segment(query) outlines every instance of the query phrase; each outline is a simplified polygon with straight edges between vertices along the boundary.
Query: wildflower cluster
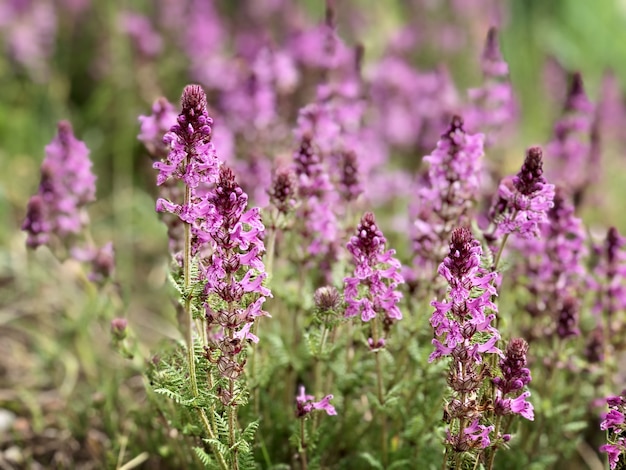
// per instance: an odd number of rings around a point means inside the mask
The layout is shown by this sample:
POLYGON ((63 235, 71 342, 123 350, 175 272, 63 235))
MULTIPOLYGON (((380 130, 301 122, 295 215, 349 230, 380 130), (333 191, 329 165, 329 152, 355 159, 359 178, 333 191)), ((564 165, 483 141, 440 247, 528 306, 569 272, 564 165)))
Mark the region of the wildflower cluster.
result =
POLYGON ((467 228, 458 228, 452 234, 449 254, 439 267, 439 273, 448 283, 448 301, 432 301, 435 308, 430 321, 437 338, 432 340, 435 349, 428 358, 430 362, 445 356, 452 357, 448 379, 448 383, 453 392, 448 408, 449 418, 454 421, 447 432, 446 444, 455 452, 485 449, 491 444, 489 436, 494 427, 480 424, 482 412, 478 408, 479 392, 487 375, 487 370, 484 366, 488 354, 501 354, 495 343, 501 338, 497 330, 491 323, 495 318, 496 307, 491 301, 491 297, 496 293, 492 283, 496 274, 487 272, 480 265, 482 251, 480 245, 467 228))
POLYGON ((95 200, 95 183, 96 179, 91 170, 92 164, 88 157, 89 151, 85 144, 75 138, 71 124, 65 120, 58 124, 58 132, 53 140, 46 148, 46 157, 41 166, 41 178, 38 193, 31 198, 28 204, 26 218, 21 228, 29 233, 27 244, 33 248, 51 243, 51 237, 56 236, 61 242, 66 236, 78 234, 87 225, 89 220, 85 205, 95 200))
MULTIPOLYGON (((505 352, 504 357, 500 359, 499 366, 502 375, 494 378, 493 382, 496 387, 496 399, 494 405, 494 414, 497 416, 505 416, 511 414, 517 414, 529 420, 534 420, 534 412, 532 404, 527 401, 531 392, 525 391, 518 395, 531 380, 530 370, 526 368, 527 360, 528 344, 523 338, 513 338, 508 342, 505 352), (516 396, 512 399, 509 395, 516 396)), ((510 437, 502 436, 506 442, 510 437)))
POLYGON ((562 117, 554 126, 554 136, 552 141, 547 145, 546 150, 550 180, 561 185, 573 196, 576 203, 580 201, 587 185, 592 182, 589 178, 595 173, 593 167, 595 163, 589 154, 592 150, 591 139, 594 116, 594 106, 586 95, 581 75, 577 73, 573 76, 566 100, 562 117))
POLYGON ((514 120, 517 111, 512 87, 509 78, 509 68, 507 62, 503 59, 498 42, 498 31, 495 27, 491 27, 488 32, 482 56, 481 65, 485 82, 481 88, 471 89, 468 92, 472 105, 468 110, 466 117, 468 129, 479 129, 487 134, 487 145, 493 145, 496 137, 514 120))
POLYGON ((85 206, 95 200, 95 188, 96 176, 91 172, 92 163, 89 158, 89 150, 86 145, 75 137, 70 123, 62 120, 58 125, 57 135, 46 148, 46 156, 41 166, 41 178, 38 192, 30 198, 22 229, 28 233, 27 246, 34 249, 44 244, 63 257, 70 256, 74 259, 88 264, 91 268, 87 276, 93 282, 101 283, 113 276, 115 265, 113 244, 109 242, 98 248, 86 233, 89 223, 89 216, 85 206), (60 249, 66 249, 65 253, 61 254, 60 249))
MULTIPOLYGON (((206 203, 212 206, 212 213, 205 225, 211 229, 209 233, 211 249, 210 259, 206 260, 206 270, 202 275, 207 280, 203 295, 207 297, 206 311, 207 328, 213 333, 207 348, 207 359, 215 363, 223 377, 233 380, 238 378, 242 372, 245 361, 240 355, 247 341, 258 342, 259 338, 250 331, 257 317, 268 315, 261 309, 265 299, 272 294, 262 283, 266 276, 261 258, 264 252, 264 245, 262 239, 264 228, 257 208, 247 210, 247 196, 236 182, 232 171, 222 165, 218 181, 206 199, 206 203)), ((224 404, 231 404, 233 390, 221 392, 224 404)))
POLYGON ((547 219, 540 227, 540 237, 515 240, 514 248, 522 254, 523 272, 527 279, 526 285, 532 295, 531 299, 526 305, 526 309, 535 319, 533 330, 527 333, 528 340, 557 334, 562 339, 580 335, 578 320, 580 305, 576 299, 580 298, 588 280, 584 267, 584 260, 588 250, 585 245, 586 237, 581 221, 574 213, 574 208, 566 192, 557 187, 553 202, 554 206, 549 210, 547 219))
POLYGON ((458 116, 454 116, 451 121, 447 130, 438 141, 436 149, 423 160, 429 164, 428 173, 423 184, 417 190, 417 196, 413 210, 415 217, 412 229, 413 249, 416 255, 413 261, 416 271, 409 276, 417 278, 432 274, 436 266, 445 255, 445 248, 451 232, 456 225, 469 223, 473 215, 472 208, 478 194, 481 179, 484 135, 480 134, 470 135, 464 129, 463 120, 458 116))
MULTIPOLYGON (((361 219, 355 234, 348 243, 347 247, 352 256, 355 267, 353 275, 344 279, 345 287, 344 295, 347 306, 345 316, 350 317, 360 315, 362 322, 368 322, 377 317, 387 324, 402 319, 402 314, 397 305, 401 297, 398 287, 404 281, 399 272, 401 263, 393 257, 395 251, 391 249, 386 250, 386 240, 383 234, 379 229, 372 213, 365 213, 361 219)), ((384 347, 384 339, 376 337, 368 340, 372 348, 384 347)))
POLYGON ((523 238, 537 237, 540 225, 547 221, 547 212, 553 207, 554 191, 554 185, 548 183, 543 176, 543 154, 540 147, 531 147, 528 151, 522 168, 515 177, 506 179, 500 183, 495 201, 491 211, 491 218, 496 224, 495 236, 496 238, 516 232, 523 238))
POLYGON ((624 465, 626 456, 626 391, 620 396, 616 396, 610 397, 606 400, 609 410, 604 416, 600 426, 601 429, 607 432, 607 438, 608 444, 603 445, 600 449, 603 452, 607 453, 611 470, 617 469, 619 464, 624 465))
MULTIPOLYGON (((0 370, 20 387, 23 376, 42 399, 57 386, 61 402, 84 397, 88 427, 61 449, 88 449, 91 461, 117 454, 116 467, 214 468, 236 470, 259 468, 517 468, 569 466, 579 453, 594 461, 587 445, 594 398, 622 388, 626 301, 626 243, 614 219, 604 241, 594 238, 608 205, 596 204, 593 227, 582 224, 590 202, 614 195, 609 191, 592 192, 600 177, 600 163, 623 164, 610 154, 626 142, 620 134, 625 118, 623 94, 608 71, 597 105, 587 98, 581 77, 562 68, 551 70, 556 82, 539 113, 557 115, 553 136, 544 148, 530 147, 519 172, 501 180, 515 144, 517 109, 511 81, 525 86, 499 42, 519 50, 508 30, 506 3, 488 0, 399 2, 411 24, 371 36, 394 8, 358 9, 360 2, 327 0, 325 19, 313 19, 304 3, 281 0, 227 1, 186 0, 136 4, 105 10, 116 30, 101 34, 92 22, 104 13, 88 0, 10 0, 0 7, 0 32, 7 49, 0 65, 18 80, 0 91, 38 108, 36 97, 51 90, 69 103, 50 103, 88 118, 105 102, 153 109, 139 120, 138 138, 151 158, 135 162, 123 106, 111 106, 111 121, 100 125, 87 118, 90 141, 107 143, 92 148, 110 172, 100 180, 108 197, 97 206, 98 227, 111 225, 120 244, 93 244, 86 207, 95 200, 95 181, 87 148, 64 121, 46 151, 38 193, 29 200, 23 227, 28 248, 46 247, 31 258, 60 275, 25 278, 13 265, 39 270, 19 250, 1 251, 0 301, 17 299, 2 318, 11 331, 0 370), (141 217, 146 195, 157 188, 138 188, 146 175, 158 183, 156 209, 169 234, 169 278, 177 302, 172 307, 155 284, 164 272, 159 234, 141 217), (475 57, 486 32, 480 64, 483 80, 470 91, 457 87, 456 75, 472 64, 446 64, 447 59, 475 57), (179 106, 156 96, 185 74, 197 84, 185 86, 179 106), (111 333, 106 344, 131 361, 127 369, 97 348, 102 331, 111 333), (133 377, 144 366, 150 390, 141 401, 133 377), (85 37, 97 48, 68 61, 63 46, 79 50, 85 37), (115 250, 122 253, 123 275, 119 283, 105 282, 113 276, 115 250), (144 343, 154 330, 165 330, 169 341, 144 343), (65 76, 65 66, 81 64, 79 74, 65 76), (27 375, 51 367, 43 382, 27 375), (179 329, 159 321, 175 313, 179 329), (33 322, 41 312, 46 335, 33 322), (93 414, 94 406, 119 412, 93 414), (67 291, 55 288, 70 278, 67 291), (129 430, 138 435, 119 440, 129 430)), ((38 445, 38 426, 24 427, 21 415, 0 443, 0 461, 12 468, 24 465, 83 467, 82 452, 73 461, 38 445)), ((624 463, 624 397, 612 397, 601 427, 609 433, 603 449, 613 469, 624 463)), ((4 430, 6 410, 32 415, 18 394, 2 393, 0 425, 4 430)), ((22 188, 11 180, 6 189, 9 216, 22 188)), ((57 430, 57 418, 43 402, 41 422, 57 430)), ((27 167, 10 157, 6 175, 27 167)), ((15 155, 30 155, 29 143, 15 155)))

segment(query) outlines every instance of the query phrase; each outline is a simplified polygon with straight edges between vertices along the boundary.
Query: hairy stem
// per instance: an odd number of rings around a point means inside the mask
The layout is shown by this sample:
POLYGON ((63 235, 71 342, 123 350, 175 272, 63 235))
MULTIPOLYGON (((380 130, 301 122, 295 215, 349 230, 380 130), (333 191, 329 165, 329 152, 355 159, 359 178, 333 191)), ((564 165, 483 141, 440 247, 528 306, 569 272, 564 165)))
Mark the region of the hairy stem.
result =
MULTIPOLYGON (((380 351, 374 351, 375 358, 377 381, 377 395, 379 403, 381 407, 384 405, 384 390, 382 368, 380 353, 380 351)), ((387 418, 384 410, 381 410, 382 416, 382 421, 381 423, 382 427, 381 434, 382 454, 383 466, 386 467, 388 460, 388 447, 387 442, 388 438, 387 425, 387 418)), ((372 330, 372 338, 376 346, 379 340, 379 318, 377 317, 373 319, 372 330)))
MULTIPOLYGON (((193 338, 193 317, 191 305, 192 300, 190 292, 191 278, 191 227, 189 223, 184 223, 184 256, 183 260, 184 278, 184 286, 185 298, 184 302, 185 318, 185 328, 187 348, 187 356, 190 378, 190 384, 194 397, 198 397, 199 393, 196 377, 195 362, 195 356, 193 338)), ((185 206, 190 203, 191 190, 187 185, 185 188, 185 198, 184 202, 185 206)))
MULTIPOLYGON (((493 466, 495 461, 495 456, 498 449, 498 448, 499 447, 495 446, 493 448, 489 459, 488 470, 493 470, 493 466)), ((502 416, 497 416, 496 419, 495 430, 494 435, 496 439, 498 439, 502 420, 502 416)))
POLYGON ((305 419, 301 417, 300 422, 300 443, 299 452, 301 464, 301 470, 307 470, 307 465, 308 467, 307 461, 306 446, 305 423, 305 419))

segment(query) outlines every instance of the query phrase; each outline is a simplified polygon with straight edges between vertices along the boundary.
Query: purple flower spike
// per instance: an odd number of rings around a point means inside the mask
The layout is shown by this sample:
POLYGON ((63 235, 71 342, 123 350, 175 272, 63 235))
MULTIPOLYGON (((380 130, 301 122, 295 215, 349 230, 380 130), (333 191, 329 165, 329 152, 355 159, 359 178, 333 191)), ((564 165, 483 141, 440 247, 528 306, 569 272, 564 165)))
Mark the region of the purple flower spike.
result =
MULTIPOLYGON (((214 189, 207 194, 202 206, 205 210, 203 218, 197 220, 193 228, 197 236, 196 242, 202 241, 210 246, 210 254, 202 263, 201 268, 206 282, 204 293, 208 299, 220 299, 216 302, 208 301, 206 305, 206 317, 209 328, 218 331, 208 349, 207 357, 218 365, 219 370, 225 378, 236 379, 243 371, 245 360, 240 354, 246 341, 258 342, 259 338, 249 331, 258 317, 270 315, 261 309, 267 297, 271 297, 271 292, 262 284, 267 275, 261 257, 265 250, 263 242, 264 229, 258 208, 247 209, 248 197, 238 184, 233 173, 229 168, 222 166, 214 189)), ((232 397, 222 395, 222 399, 225 404, 229 403, 232 397)), ((202 253, 202 246, 198 245, 193 250, 202 253)))
POLYGON ((598 163, 590 160, 590 140, 594 116, 594 107, 587 97, 580 72, 573 76, 565 104, 563 114, 559 121, 554 125, 554 137, 546 148, 548 166, 547 167, 550 180, 562 186, 575 197, 575 203, 579 199, 595 173, 594 164, 598 163))
POLYGON ((89 151, 85 144, 74 137, 71 124, 65 120, 58 124, 58 134, 46 148, 46 156, 41 167, 41 179, 38 193, 29 200, 26 218, 21 228, 29 233, 27 245, 32 248, 49 243, 52 234, 62 239, 71 234, 77 234, 89 221, 84 205, 95 200, 95 177, 91 170, 92 164, 88 157, 89 151))
POLYGON ((359 171, 357 157, 353 151, 344 151, 341 156, 340 163, 340 175, 338 187, 341 195, 345 201, 349 202, 357 199, 359 195, 363 192, 359 178, 359 171))
POLYGON ((417 192, 416 202, 411 211, 416 215, 412 230, 413 248, 416 256, 413 262, 416 271, 412 276, 416 278, 424 277, 424 273, 431 273, 446 255, 446 246, 453 228, 459 224, 468 224, 471 219, 471 208, 479 193, 481 175, 483 171, 482 161, 484 136, 480 134, 473 135, 465 132, 463 121, 460 116, 453 116, 447 130, 441 137, 435 150, 423 160, 429 164, 427 179, 417 192))
POLYGON ((494 377, 493 382, 496 387, 496 399, 494 405, 494 411, 496 415, 518 414, 523 417, 529 420, 534 420, 534 410, 532 405, 525 400, 530 396, 530 392, 525 392, 518 394, 531 380, 531 375, 529 369, 525 367, 527 362, 526 357, 528 349, 528 343, 523 339, 519 338, 515 338, 509 341, 506 349, 504 358, 500 360, 500 369, 502 373, 502 377, 494 377))
POLYGON ((529 341, 549 335, 556 334, 562 339, 580 335, 578 327, 578 303, 575 299, 584 295, 584 289, 588 287, 588 278, 585 267, 586 249, 586 234, 581 220, 575 216, 574 207, 569 196, 561 188, 557 188, 554 197, 554 206, 548 211, 548 221, 540 226, 541 237, 537 239, 531 238, 512 240, 513 246, 523 257, 523 270, 527 288, 531 296, 526 308, 534 318, 531 329, 523 334, 529 341))
POLYGON ((466 114, 467 125, 468 129, 484 131, 487 135, 487 145, 492 145, 503 129, 515 119, 517 111, 513 90, 509 80, 509 68, 507 62, 503 60, 498 41, 498 30, 493 26, 488 32, 481 62, 484 79, 484 85, 480 88, 469 90, 469 97, 472 103, 466 114))
POLYGON ((548 184, 543 176, 542 150, 538 147, 531 147, 527 152, 527 156, 519 173, 511 180, 504 179, 499 186, 497 197, 491 212, 492 217, 497 224, 496 237, 515 232, 519 233, 522 238, 538 237, 540 225, 547 221, 548 211, 552 208, 555 190, 554 185, 548 184))
POLYGON ((355 268, 353 276, 344 278, 345 288, 345 300, 347 304, 345 316, 350 317, 361 315, 362 321, 367 322, 379 315, 383 315, 386 320, 399 320, 403 317, 397 305, 402 295, 397 289, 399 284, 404 282, 400 272, 400 262, 393 257, 395 250, 385 250, 386 240, 376 224, 374 215, 368 212, 364 214, 357 228, 356 233, 350 240, 347 245, 348 250, 352 255, 355 268))
MULTIPOLYGON (((498 332, 490 323, 495 317, 496 307, 491 301, 491 296, 496 294, 493 284, 495 273, 491 273, 480 267, 481 247, 468 228, 456 228, 452 235, 449 254, 439 267, 439 273, 448 283, 448 301, 430 303, 435 308, 430 321, 435 331, 436 336, 444 340, 434 339, 435 351, 429 356, 429 363, 445 355, 457 356, 459 347, 468 353, 459 355, 470 361, 472 367, 482 361, 481 353, 502 354, 494 344, 500 337, 498 332), (484 334, 474 337, 479 331, 484 334)), ((471 373, 470 367, 465 371, 471 373)))
POLYGON ((298 186, 295 174, 291 169, 285 168, 276 171, 269 192, 268 190, 270 202, 281 214, 288 214, 294 210, 298 202, 297 198, 298 186))
POLYGON ((606 333, 609 340, 616 340, 624 327, 624 321, 618 313, 626 310, 626 249, 626 239, 620 235, 616 227, 611 227, 608 231, 603 245, 595 249, 601 257, 595 271, 598 279, 593 282, 597 297, 594 307, 594 313, 605 316, 609 329, 606 333))
POLYGON ((207 105, 206 96, 200 85, 187 85, 184 90, 181 99, 182 111, 177 120, 177 124, 174 124, 164 138, 164 143, 171 149, 165 161, 155 162, 153 167, 159 171, 157 182, 160 186, 171 176, 184 181, 188 187, 195 188, 202 182, 213 182, 218 176, 219 161, 211 141, 211 126, 213 122, 207 113, 207 105))
POLYGON ((608 458, 611 470, 617 469, 620 461, 623 463, 626 456, 626 438, 623 436, 626 431, 626 400, 624 397, 626 390, 622 392, 622 396, 608 397, 606 401, 609 409, 608 413, 603 415, 603 420, 600 425, 601 430, 607 431, 608 443, 600 447, 600 451, 608 454, 608 458))
POLYGON ((155 101, 152 107, 152 115, 148 116, 140 116, 138 119, 140 123, 140 133, 137 138, 145 145, 147 150, 153 157, 161 159, 166 157, 169 150, 163 141, 164 136, 177 122, 177 114, 172 104, 166 99, 162 97, 155 101))

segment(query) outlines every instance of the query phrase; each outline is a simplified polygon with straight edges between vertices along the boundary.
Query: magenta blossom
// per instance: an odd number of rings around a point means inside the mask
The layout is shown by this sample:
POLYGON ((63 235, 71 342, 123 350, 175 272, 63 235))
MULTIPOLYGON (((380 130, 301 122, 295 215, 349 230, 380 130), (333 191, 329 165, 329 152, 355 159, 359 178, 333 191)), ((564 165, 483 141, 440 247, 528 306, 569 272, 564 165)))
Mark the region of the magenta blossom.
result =
POLYGON ((626 437, 623 436, 626 432, 626 399, 623 397, 626 396, 626 389, 621 396, 608 397, 606 401, 609 408, 609 412, 603 415, 603 420, 600 425, 601 429, 607 431, 608 443, 600 447, 600 451, 607 453, 611 470, 617 469, 621 460, 622 464, 626 455, 626 437))
POLYGON ((500 184, 494 206, 491 211, 492 218, 497 226, 495 234, 495 238, 515 232, 524 238, 538 237, 540 225, 548 221, 548 211, 552 208, 555 190, 553 184, 548 184, 543 175, 542 149, 538 147, 532 147, 528 150, 526 158, 519 173, 511 179, 505 179, 500 184))
POLYGON ((402 314, 397 306, 402 294, 397 290, 399 284, 404 282, 400 272, 400 263, 394 256, 395 250, 386 250, 386 239, 376 224, 373 213, 364 213, 355 235, 351 238, 347 245, 348 250, 352 255, 355 267, 353 276, 344 278, 345 287, 346 317, 361 316, 362 321, 367 322, 381 314, 384 319, 395 320, 401 320, 402 314))
POLYGON ((494 345, 501 336, 491 323, 495 318, 496 306, 490 300, 496 293, 493 283, 496 273, 486 271, 480 264, 482 250, 478 241, 474 239, 469 229, 459 228, 453 231, 449 254, 439 267, 439 273, 448 283, 448 301, 434 301, 430 304, 435 308, 430 321, 438 338, 432 340, 436 350, 429 357, 430 362, 443 356, 452 355, 460 348, 467 352, 466 359, 479 363, 483 354, 502 354, 494 345))
POLYGON ((41 167, 41 179, 38 193, 29 200, 26 218, 21 229, 28 232, 27 246, 34 248, 49 243, 52 234, 62 239, 71 234, 78 234, 88 222, 88 216, 84 208, 85 205, 95 200, 95 177, 91 170, 92 164, 88 157, 89 151, 85 144, 75 138, 71 124, 65 120, 58 124, 58 133, 46 149, 46 156, 41 167))
POLYGON ((298 395, 296 398, 296 414, 299 418, 307 416, 310 413, 315 410, 324 410, 329 415, 337 415, 336 409, 330 404, 330 400, 333 399, 333 395, 328 395, 319 401, 315 402, 315 397, 311 395, 305 394, 305 386, 300 386, 298 395))

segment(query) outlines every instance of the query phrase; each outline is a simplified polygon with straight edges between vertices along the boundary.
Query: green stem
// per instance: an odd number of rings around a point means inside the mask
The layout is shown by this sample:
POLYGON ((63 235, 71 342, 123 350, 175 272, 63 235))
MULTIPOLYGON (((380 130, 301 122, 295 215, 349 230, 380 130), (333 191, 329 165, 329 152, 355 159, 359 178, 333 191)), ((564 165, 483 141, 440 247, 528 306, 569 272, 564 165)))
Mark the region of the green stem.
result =
MULTIPOLYGON (((493 470, 493 466, 495 461, 495 456, 498 449, 499 448, 495 445, 491 453, 489 461, 488 470, 493 470)), ((499 435, 502 418, 502 416, 497 416, 496 421, 495 430, 495 434, 494 432, 495 439, 498 439, 499 435)))
MULTIPOLYGON (((315 396, 322 396, 325 391, 322 388, 322 360, 324 348, 324 344, 326 339, 327 329, 324 324, 322 327, 322 332, 319 349, 313 360, 314 360, 314 388, 313 388, 315 396)), ((316 413, 313 419, 313 431, 315 432, 319 424, 320 418, 320 414, 316 413)))
MULTIPOLYGON (((210 423, 204 409, 200 408, 200 413, 202 422, 204 427, 207 432, 208 436, 212 439, 216 439, 216 434, 214 433, 210 423)), ((215 448, 211 445, 212 452, 217 458, 219 465, 222 470, 228 470, 228 466, 222 454, 215 448)))
POLYGON ((300 446, 299 450, 301 465, 301 470, 307 470, 307 465, 308 467, 307 460, 306 448, 305 423, 305 419, 300 417, 300 446))
MULTIPOLYGON (((195 355, 193 339, 193 316, 191 306, 192 299, 190 293, 191 277, 191 226, 185 222, 184 227, 184 258, 183 262, 184 276, 184 285, 185 299, 184 303, 185 315, 185 328, 187 347, 187 357, 190 376, 190 384, 194 398, 199 398, 199 393, 196 376, 195 361, 195 355)), ((199 408, 201 420, 208 436, 212 439, 216 439, 216 434, 211 426, 204 409, 199 408)), ((212 452, 216 457, 220 466, 223 470, 227 470, 228 467, 221 453, 215 447, 210 445, 212 452)), ((189 203, 191 192, 190 187, 185 187, 185 206, 189 203)))
MULTIPOLYGON (((380 350, 374 352, 375 356, 376 371, 377 377, 377 395, 379 403, 382 409, 384 405, 384 388, 383 381, 382 366, 380 354, 380 350)), ((386 467, 388 462, 388 441, 387 418, 385 412, 381 409, 382 417, 382 430, 381 434, 382 454, 383 466, 386 467)), ((379 340, 379 318, 377 317, 373 319, 372 330, 372 338, 376 346, 379 340)))
MULTIPOLYGON (((195 355, 193 337, 193 317, 191 305, 192 300, 190 292, 191 278, 191 228, 190 224, 184 223, 184 258, 183 262, 184 268, 184 289, 185 299, 184 304, 186 325, 185 326, 187 349, 187 356, 190 378, 190 383, 193 395, 197 398, 199 394, 196 376, 195 363, 195 355)), ((191 190, 187 185, 185 188, 185 198, 184 202, 185 206, 189 204, 191 195, 191 190)))

